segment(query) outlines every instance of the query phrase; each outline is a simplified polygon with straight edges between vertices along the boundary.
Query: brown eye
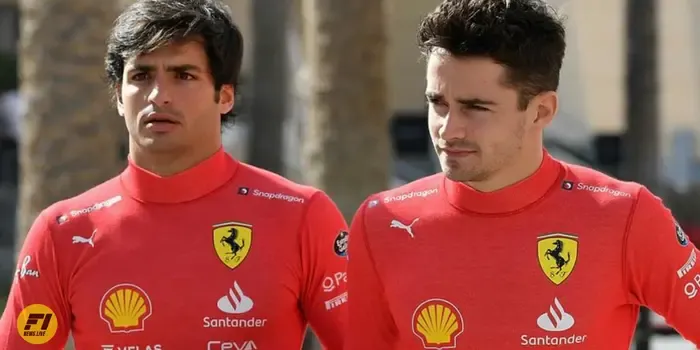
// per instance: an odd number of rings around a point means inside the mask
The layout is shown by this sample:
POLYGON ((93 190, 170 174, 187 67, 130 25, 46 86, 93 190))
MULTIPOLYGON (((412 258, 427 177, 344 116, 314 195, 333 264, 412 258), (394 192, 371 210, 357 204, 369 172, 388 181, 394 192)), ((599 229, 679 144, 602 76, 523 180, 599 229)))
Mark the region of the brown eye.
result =
POLYGON ((471 106, 470 109, 477 111, 487 111, 490 110, 486 108, 481 106, 475 105, 473 106, 471 106))
POLYGON ((178 74, 178 78, 184 80, 194 80, 195 78, 191 74, 183 72, 179 73, 178 74))
POLYGON ((142 72, 140 73, 135 74, 130 78, 134 81, 139 81, 146 80, 148 77, 149 76, 145 73, 142 72))

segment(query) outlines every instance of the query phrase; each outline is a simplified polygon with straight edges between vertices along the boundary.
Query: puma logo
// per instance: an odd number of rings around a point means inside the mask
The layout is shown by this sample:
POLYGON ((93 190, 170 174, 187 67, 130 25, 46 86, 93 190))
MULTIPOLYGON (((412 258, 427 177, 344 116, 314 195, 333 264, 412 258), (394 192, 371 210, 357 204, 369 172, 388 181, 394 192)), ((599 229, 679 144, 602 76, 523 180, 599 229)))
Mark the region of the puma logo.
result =
POLYGON ((390 228, 397 228, 401 229, 406 230, 411 237, 412 238, 414 238, 414 234, 412 230, 412 226, 420 219, 418 218, 417 218, 412 221, 410 225, 406 225, 401 222, 397 220, 392 220, 390 226, 390 228))
POLYGON ((92 247, 94 248, 94 238, 97 231, 98 230, 94 230, 92 234, 89 238, 87 238, 80 236, 73 236, 72 239, 72 243, 75 244, 81 243, 84 244, 88 244, 92 247))

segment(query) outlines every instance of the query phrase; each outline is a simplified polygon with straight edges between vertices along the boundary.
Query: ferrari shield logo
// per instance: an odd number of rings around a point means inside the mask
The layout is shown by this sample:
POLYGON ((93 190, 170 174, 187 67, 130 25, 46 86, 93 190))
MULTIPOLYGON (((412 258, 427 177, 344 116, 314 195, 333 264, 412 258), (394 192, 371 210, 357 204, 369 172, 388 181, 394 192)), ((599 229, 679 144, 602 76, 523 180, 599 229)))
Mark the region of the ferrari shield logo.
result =
POLYGON ((576 236, 563 233, 553 233, 538 237, 538 245, 537 247, 539 264, 547 278, 556 285, 563 283, 570 275, 577 261, 578 249, 578 241, 576 236))
POLYGON ((232 269, 240 265, 246 258, 250 250, 252 238, 252 225, 235 222, 228 222, 224 223, 213 225, 213 242, 215 251, 219 259, 227 266, 232 269))

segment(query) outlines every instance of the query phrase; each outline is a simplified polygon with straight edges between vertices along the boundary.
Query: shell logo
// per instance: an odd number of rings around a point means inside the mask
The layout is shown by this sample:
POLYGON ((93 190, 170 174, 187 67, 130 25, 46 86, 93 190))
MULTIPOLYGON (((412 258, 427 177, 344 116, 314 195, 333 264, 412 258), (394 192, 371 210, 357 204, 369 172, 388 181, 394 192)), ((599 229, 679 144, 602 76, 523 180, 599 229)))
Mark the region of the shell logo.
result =
POLYGON ((118 284, 108 290, 104 295, 100 304, 100 316, 108 325, 111 333, 127 333, 140 331, 144 331, 144 322, 152 313, 152 306, 150 298, 143 289, 133 284, 118 284))
POLYGON ((412 322, 413 332, 423 343, 424 349, 452 349, 456 347, 457 342, 457 338, 464 330, 464 323, 462 315, 455 305, 444 299, 430 299, 421 303, 414 311, 412 322))

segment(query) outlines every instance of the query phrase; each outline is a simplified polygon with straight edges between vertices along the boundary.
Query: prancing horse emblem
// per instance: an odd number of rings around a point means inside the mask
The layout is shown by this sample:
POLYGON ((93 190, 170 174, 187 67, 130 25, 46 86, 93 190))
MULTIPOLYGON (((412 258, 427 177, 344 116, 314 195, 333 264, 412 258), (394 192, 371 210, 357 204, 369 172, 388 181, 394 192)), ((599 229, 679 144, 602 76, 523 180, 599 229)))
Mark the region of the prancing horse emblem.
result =
POLYGON ((564 233, 553 233, 538 237, 538 260, 541 268, 549 280, 557 285, 563 283, 570 275, 577 261, 578 251, 578 237, 573 235, 564 233))
POLYGON ((229 235, 221 238, 220 243, 228 245, 230 250, 231 258, 235 258, 237 254, 241 249, 245 247, 245 240, 241 239, 240 245, 236 240, 238 239, 238 231, 235 227, 231 227, 228 231, 229 235))
POLYGON ((240 265, 245 259, 249 253, 252 241, 252 225, 235 222, 227 222, 219 224, 213 226, 213 236, 215 252, 220 260, 227 266, 232 269, 240 265))

